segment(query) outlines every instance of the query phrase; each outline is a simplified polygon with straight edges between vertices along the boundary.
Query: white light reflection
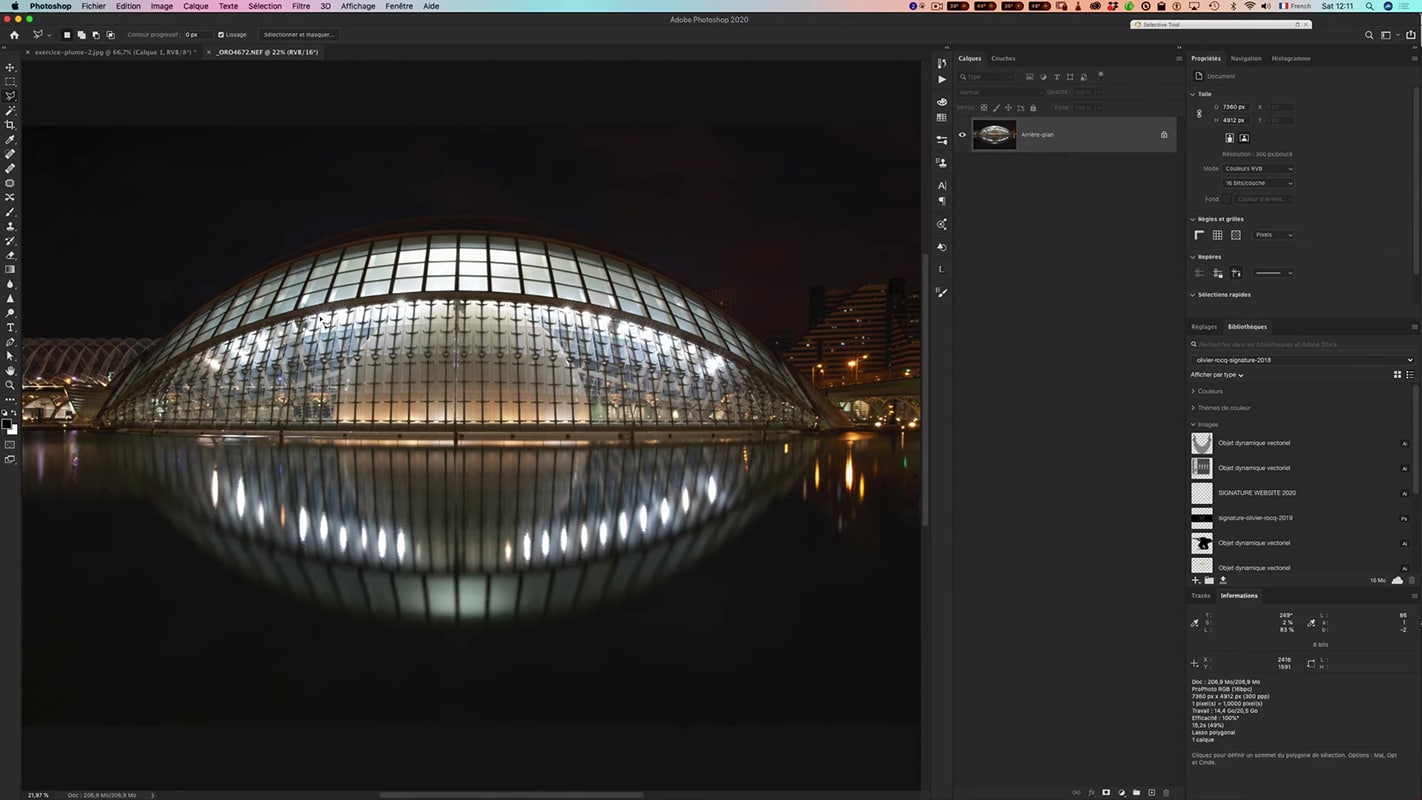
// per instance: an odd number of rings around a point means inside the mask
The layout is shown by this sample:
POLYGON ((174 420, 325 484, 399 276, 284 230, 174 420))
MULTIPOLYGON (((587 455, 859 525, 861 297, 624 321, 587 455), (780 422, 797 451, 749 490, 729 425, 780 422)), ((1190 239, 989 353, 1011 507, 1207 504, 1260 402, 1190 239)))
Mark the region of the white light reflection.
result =
POLYGON ((690 501, 690 497, 689 490, 685 487, 683 487, 681 495, 681 506, 684 513, 689 511, 690 501))
POLYGON ((346 525, 341 525, 339 529, 339 548, 343 553, 347 550, 348 536, 346 525))
POLYGON ((589 545, 589 532, 587 524, 583 523, 580 528, 580 536, 579 534, 580 548, 585 551, 589 545))
POLYGON ((397 529, 396 547, 397 561, 403 562, 407 548, 405 535, 402 529, 397 529))
POLYGON ((262 503, 258 502, 256 506, 256 512, 257 522, 259 526, 264 524, 264 506, 262 503))
POLYGON ((377 549, 378 557, 382 560, 385 558, 387 550, 387 536, 384 528, 381 526, 378 530, 377 539, 377 549))
POLYGON ((624 540, 627 538, 629 527, 629 521, 626 512, 619 512, 618 525, 620 538, 624 540))
POLYGON ((366 525, 362 522, 360 536, 360 548, 363 553, 367 551, 368 547, 368 533, 366 525))
POLYGON ((329 528, 326 513, 322 512, 319 522, 319 534, 321 542, 324 544, 328 539, 329 528))
POLYGON ((303 544, 306 540, 309 526, 307 512, 304 507, 299 507, 298 514, 298 525, 299 539, 303 544))
POLYGON ((505 562, 512 562, 513 556, 513 550, 511 542, 506 541, 504 547, 504 558, 505 562))
POLYGON ((665 525, 668 523, 670 517, 671 511, 670 505, 667 499, 663 498, 660 504, 660 519, 662 524, 665 525))
POLYGON ((215 509, 218 504, 219 498, 219 479, 217 469, 214 467, 211 477, 210 485, 211 487, 211 501, 215 509))
POLYGON ((526 532, 523 537, 522 544, 523 558, 525 562, 531 560, 532 546, 531 532, 526 532))
POLYGON ((717 486, 714 476, 709 476, 707 483, 707 488, 708 498, 711 503, 715 503, 717 498, 717 486))
POLYGON ((560 553, 565 553, 568 548, 569 537, 567 529, 565 525, 561 530, 560 535, 560 553))
POLYGON ((236 507, 236 511, 239 519, 244 518, 245 506, 246 504, 244 478, 240 474, 237 482, 235 503, 236 507))
POLYGON ((599 522, 599 543, 602 545, 606 545, 608 540, 608 527, 606 521, 599 522))
POLYGON ((551 541, 549 531, 545 529, 542 533, 540 540, 540 551, 542 556, 547 557, 550 552, 550 545, 551 541))
POLYGON ((639 506, 638 513, 638 520, 640 532, 646 533, 648 525, 648 513, 646 505, 643 504, 639 506))

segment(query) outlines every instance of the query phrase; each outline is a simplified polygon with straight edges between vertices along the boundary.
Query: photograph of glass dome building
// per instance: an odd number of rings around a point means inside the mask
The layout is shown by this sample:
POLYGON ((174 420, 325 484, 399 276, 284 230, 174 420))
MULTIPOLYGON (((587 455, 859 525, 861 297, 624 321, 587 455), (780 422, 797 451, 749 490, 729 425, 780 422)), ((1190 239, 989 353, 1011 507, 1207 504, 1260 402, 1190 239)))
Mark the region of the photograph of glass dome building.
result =
POLYGON ((818 424, 810 393, 775 354, 716 305, 656 270, 579 244, 487 230, 439 229, 391 237, 357 239, 288 260, 245 280, 195 312, 159 342, 123 377, 99 418, 103 428, 300 430, 402 428, 713 428, 805 430, 818 424))
MULTIPOLYGON (((843 791, 880 775, 916 775, 923 493, 921 429, 857 427, 842 405, 883 395, 883 384, 817 386, 766 344, 810 329, 810 289, 883 282, 918 266, 919 134, 913 66, 859 64, 845 75, 878 72, 907 99, 902 118, 804 102, 801 78, 824 79, 821 64, 783 82, 774 123, 710 113, 702 96, 671 120, 660 94, 613 98, 574 118, 543 89, 444 104, 479 117, 450 125, 443 106, 420 103, 375 121, 364 107, 349 123, 46 127, 28 152, 24 396, 68 397, 77 414, 43 427, 26 416, 16 441, 23 500, 24 701, 27 769, 37 782, 136 787, 157 762, 197 770, 239 754, 241 786, 401 785, 413 764, 423 792, 467 791, 472 773, 489 790, 623 791, 711 757, 717 782, 762 757, 775 787, 788 741, 837 770, 823 788, 843 791), (93 660, 92 652, 141 652, 142 658, 93 660), (510 117, 510 104, 525 101, 532 116, 510 117)), ((512 87, 506 63, 461 72, 453 64, 410 86, 512 87)), ((649 66, 641 61, 610 68, 632 76, 680 74, 677 87, 724 79, 725 64, 649 66)))

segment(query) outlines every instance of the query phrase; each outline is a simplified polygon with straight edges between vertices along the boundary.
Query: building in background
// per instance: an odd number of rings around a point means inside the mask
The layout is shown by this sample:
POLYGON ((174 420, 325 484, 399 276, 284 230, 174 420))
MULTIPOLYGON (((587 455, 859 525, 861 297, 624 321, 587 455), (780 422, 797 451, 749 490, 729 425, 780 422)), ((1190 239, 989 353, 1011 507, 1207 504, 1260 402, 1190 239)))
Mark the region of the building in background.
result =
MULTIPOLYGON (((23 375, 23 418, 31 424, 87 424, 110 393, 111 385, 128 366, 136 361, 157 340, 140 338, 29 338, 22 341, 21 360, 23 375)), ((6 365, 7 378, 11 367, 6 365)))
POLYGON ((903 278, 895 278, 886 283, 871 283, 847 290, 812 287, 809 296, 810 330, 779 350, 792 369, 822 387, 871 382, 919 376, 920 366, 920 300, 918 288, 909 288, 903 278))

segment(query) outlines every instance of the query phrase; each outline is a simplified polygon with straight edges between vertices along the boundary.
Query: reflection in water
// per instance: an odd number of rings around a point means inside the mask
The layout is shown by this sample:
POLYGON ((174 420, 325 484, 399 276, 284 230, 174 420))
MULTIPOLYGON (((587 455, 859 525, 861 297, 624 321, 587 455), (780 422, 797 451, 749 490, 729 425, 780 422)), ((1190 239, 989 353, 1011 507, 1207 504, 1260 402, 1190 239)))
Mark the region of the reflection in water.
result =
POLYGON ((70 435, 26 442, 26 492, 71 497, 117 489, 153 504, 210 553, 259 580, 356 615, 437 621, 525 620, 598 606, 660 581, 700 559, 739 532, 803 474, 821 442, 812 436, 764 443, 637 446, 425 447, 316 445, 168 437, 70 435), (78 470, 82 440, 86 468, 78 470))

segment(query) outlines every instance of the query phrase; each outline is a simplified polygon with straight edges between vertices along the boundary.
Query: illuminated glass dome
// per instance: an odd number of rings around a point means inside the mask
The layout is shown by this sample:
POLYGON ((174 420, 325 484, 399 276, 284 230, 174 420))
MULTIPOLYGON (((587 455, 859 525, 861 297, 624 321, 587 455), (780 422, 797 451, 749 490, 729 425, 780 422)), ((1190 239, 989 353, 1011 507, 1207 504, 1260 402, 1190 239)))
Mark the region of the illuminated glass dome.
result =
POLYGON ((811 400, 780 360, 721 309, 663 274, 602 251, 560 241, 507 232, 447 230, 356 240, 291 259, 251 277, 197 311, 149 350, 120 380, 99 421, 109 428, 307 430, 515 428, 810 428, 817 423, 811 400))

